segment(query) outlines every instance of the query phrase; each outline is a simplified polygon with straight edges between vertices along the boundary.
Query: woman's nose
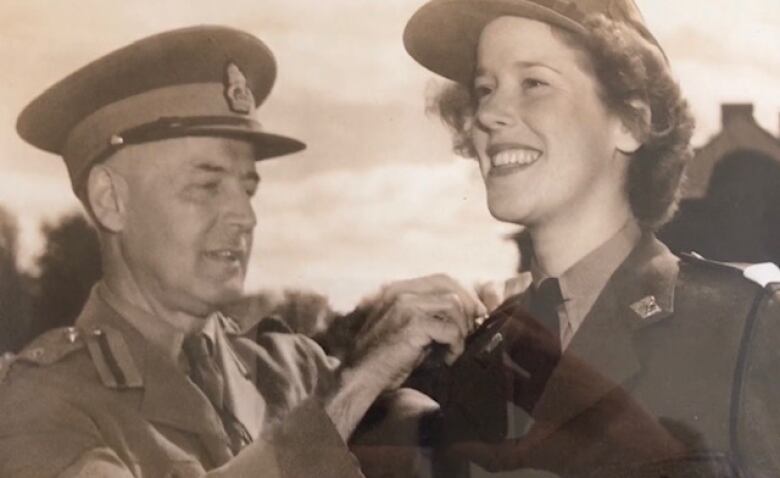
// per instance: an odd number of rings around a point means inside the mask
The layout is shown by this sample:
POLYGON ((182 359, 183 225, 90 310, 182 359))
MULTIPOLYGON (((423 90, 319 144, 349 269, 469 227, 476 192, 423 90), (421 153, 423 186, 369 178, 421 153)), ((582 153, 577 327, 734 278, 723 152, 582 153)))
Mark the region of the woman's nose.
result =
POLYGON ((476 115, 477 121, 482 128, 489 130, 493 130, 512 125, 516 119, 512 106, 512 101, 508 98, 506 93, 503 93, 499 90, 497 90, 482 101, 478 106, 476 115))

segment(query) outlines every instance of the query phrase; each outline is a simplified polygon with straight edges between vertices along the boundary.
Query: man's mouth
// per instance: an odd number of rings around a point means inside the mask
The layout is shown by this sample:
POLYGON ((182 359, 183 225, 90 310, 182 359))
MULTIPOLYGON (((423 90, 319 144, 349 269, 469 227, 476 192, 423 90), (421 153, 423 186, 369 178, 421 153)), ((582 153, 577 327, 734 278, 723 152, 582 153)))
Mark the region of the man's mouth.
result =
POLYGON ((528 166, 534 163, 540 159, 542 155, 542 151, 530 147, 518 145, 508 145, 494 145, 488 148, 487 152, 490 158, 491 166, 496 169, 528 166))
POLYGON ((211 259, 228 263, 243 264, 246 260, 248 256, 249 246, 243 240, 233 244, 227 245, 210 249, 205 252, 205 256, 211 259))
POLYGON ((242 261, 245 255, 242 251, 238 250, 224 249, 215 250, 209 251, 205 254, 210 258, 219 260, 228 261, 242 261))

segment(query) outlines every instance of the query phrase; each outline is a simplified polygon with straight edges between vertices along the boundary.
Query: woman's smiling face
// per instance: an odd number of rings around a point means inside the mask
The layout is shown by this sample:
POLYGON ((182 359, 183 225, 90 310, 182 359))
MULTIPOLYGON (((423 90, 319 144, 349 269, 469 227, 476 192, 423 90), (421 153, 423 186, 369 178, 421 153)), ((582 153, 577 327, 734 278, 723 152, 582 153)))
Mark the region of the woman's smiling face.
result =
POLYGON ((593 213, 593 208, 602 208, 608 213, 612 206, 626 204, 625 179, 629 159, 619 150, 632 147, 635 141, 618 116, 609 110, 599 95, 599 84, 591 70, 587 53, 571 46, 548 24, 524 18, 507 16, 495 19, 483 29, 478 46, 474 90, 477 106, 473 140, 486 186, 489 209, 497 219, 533 227, 550 221, 565 220, 573 215, 593 213))

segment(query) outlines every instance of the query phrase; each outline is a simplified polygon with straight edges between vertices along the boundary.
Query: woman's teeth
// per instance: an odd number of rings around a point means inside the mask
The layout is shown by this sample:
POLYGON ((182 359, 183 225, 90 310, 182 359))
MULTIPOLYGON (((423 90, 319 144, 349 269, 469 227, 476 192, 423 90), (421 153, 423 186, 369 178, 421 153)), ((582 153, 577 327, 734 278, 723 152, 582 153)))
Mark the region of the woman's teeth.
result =
POLYGON ((527 149, 514 149, 510 150, 504 150, 492 156, 491 160, 494 167, 498 167, 514 165, 527 165, 532 163, 539 159, 541 152, 527 149))

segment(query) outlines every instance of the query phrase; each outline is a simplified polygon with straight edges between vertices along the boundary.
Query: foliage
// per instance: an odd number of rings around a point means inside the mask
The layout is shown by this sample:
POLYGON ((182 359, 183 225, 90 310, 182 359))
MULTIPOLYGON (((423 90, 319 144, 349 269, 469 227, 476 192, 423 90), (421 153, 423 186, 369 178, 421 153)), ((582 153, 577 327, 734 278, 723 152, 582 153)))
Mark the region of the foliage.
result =
POLYGON ((22 343, 29 334, 28 330, 30 325, 29 316, 30 297, 27 277, 18 268, 17 262, 18 228, 16 218, 0 205, 0 354, 8 351, 17 350, 22 343))
POLYGON ((102 268, 97 233, 81 213, 73 213, 63 217, 55 223, 46 223, 41 227, 45 240, 45 249, 37 260, 38 275, 36 281, 34 304, 35 322, 32 332, 36 335, 50 328, 72 325, 86 300, 92 287, 101 276, 102 268))

